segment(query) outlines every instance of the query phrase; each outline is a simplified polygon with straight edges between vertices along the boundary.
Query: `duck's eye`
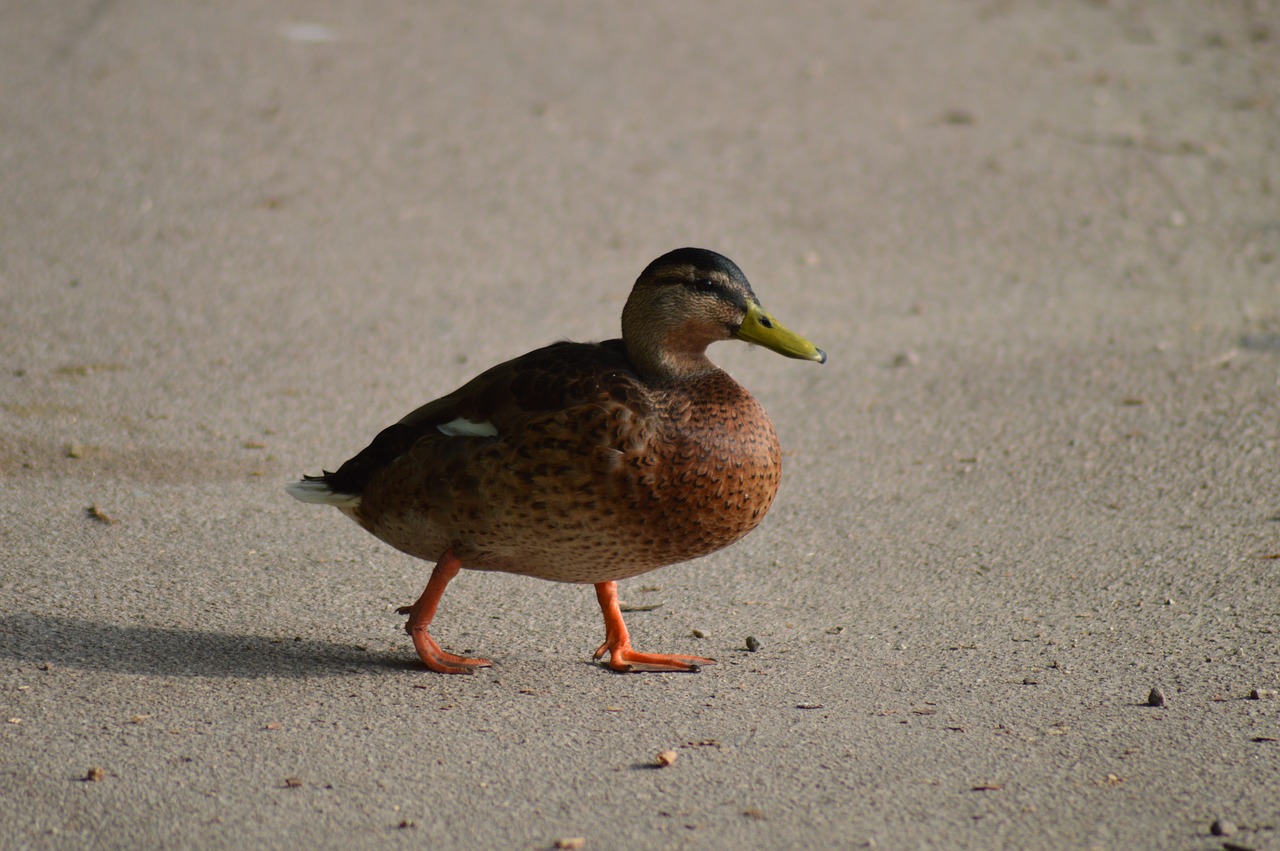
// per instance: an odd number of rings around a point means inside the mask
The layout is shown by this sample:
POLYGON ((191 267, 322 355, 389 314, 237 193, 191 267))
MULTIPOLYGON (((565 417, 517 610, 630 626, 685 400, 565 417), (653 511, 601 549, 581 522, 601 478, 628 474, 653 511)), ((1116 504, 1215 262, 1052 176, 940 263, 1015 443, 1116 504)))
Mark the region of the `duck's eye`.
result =
POLYGON ((693 283, 693 287, 698 290, 704 292, 713 292, 718 290, 717 286, 710 278, 702 277, 694 279, 693 283))

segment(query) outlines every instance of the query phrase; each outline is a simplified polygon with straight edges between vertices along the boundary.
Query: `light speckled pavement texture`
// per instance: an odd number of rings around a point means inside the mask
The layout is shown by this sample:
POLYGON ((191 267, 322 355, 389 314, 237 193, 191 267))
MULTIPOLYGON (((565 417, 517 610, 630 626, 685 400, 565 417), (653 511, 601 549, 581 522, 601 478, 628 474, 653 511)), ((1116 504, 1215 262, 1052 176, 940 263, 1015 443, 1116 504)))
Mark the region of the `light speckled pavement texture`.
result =
POLYGON ((542 848, 579 836, 587 849, 708 848, 1280 848, 1280 674, 1280 6, 1273 0, 704 3, 9 2, 0 7, 0 840, 3 848, 542 848), (779 319, 829 350, 825 368, 726 343, 711 350, 770 409, 787 451, 783 491, 763 527, 733 549, 622 584, 639 648, 718 657, 699 675, 616 675, 588 661, 604 630, 590 588, 464 572, 447 593, 434 632, 447 648, 494 657, 495 667, 468 678, 420 671, 394 608, 415 599, 430 568, 382 545, 336 513, 289 500, 284 482, 348 458, 382 427, 490 364, 556 339, 613 337, 630 283, 651 258, 685 244, 732 256, 779 319), (1236 824, 1229 839, 1209 834, 1215 817, 1236 824), (1143 705, 1158 685, 1167 705, 1143 705))

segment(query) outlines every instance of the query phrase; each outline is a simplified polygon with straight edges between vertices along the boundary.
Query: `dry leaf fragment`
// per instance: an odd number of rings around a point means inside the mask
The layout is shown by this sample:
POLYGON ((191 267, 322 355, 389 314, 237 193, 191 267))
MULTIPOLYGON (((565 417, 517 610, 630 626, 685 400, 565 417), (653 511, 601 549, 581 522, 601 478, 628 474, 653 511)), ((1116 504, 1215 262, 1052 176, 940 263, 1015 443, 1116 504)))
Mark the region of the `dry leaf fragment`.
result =
POLYGON ((297 788, 303 786, 303 781, 299 778, 295 776, 291 776, 284 778, 284 788, 297 788))
POLYGON ((106 778, 106 770, 100 767, 92 767, 87 770, 83 780, 87 782, 98 782, 106 778))
POLYGON ((972 791, 999 791, 1003 789, 1002 784, 992 783, 985 784, 979 784, 971 787, 972 791))
POLYGON ((92 504, 86 508, 86 514, 89 518, 99 522, 105 525, 114 525, 116 521, 96 504, 92 504))
POLYGON ((656 761, 659 766, 664 767, 668 767, 674 764, 678 757, 678 753, 674 750, 669 749, 659 752, 656 756, 656 761))
POLYGON ((585 847, 586 841, 584 837, 568 837, 555 840, 554 847, 557 849, 581 849, 585 847))

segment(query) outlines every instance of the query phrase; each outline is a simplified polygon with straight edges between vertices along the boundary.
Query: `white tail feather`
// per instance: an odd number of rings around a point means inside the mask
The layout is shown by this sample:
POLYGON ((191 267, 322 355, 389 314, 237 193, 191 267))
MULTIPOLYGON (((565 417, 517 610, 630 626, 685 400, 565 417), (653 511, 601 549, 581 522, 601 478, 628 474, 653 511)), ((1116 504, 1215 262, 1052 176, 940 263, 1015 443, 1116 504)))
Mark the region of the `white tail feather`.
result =
POLYGON ((309 503, 331 505, 341 507, 353 507, 360 502, 360 496, 334 492, 325 482, 316 480, 301 480, 287 484, 286 491, 293 497, 301 501, 309 503))

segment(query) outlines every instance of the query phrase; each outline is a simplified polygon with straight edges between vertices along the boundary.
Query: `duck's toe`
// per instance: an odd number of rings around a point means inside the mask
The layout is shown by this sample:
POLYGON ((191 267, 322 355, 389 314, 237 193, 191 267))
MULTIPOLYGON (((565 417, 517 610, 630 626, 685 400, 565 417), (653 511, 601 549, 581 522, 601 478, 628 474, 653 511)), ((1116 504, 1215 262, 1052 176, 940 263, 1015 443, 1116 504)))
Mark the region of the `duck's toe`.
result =
POLYGON ((424 628, 409 631, 419 658, 432 671, 448 674, 472 674, 476 668, 492 666, 491 660, 480 658, 458 656, 442 649, 424 628))
POLYGON ((715 664, 715 660, 709 658, 675 654, 658 654, 637 652, 628 645, 611 648, 607 642, 598 648, 593 656, 594 660, 599 660, 608 652, 609 658, 606 664, 613 670, 625 673, 652 672, 697 672, 704 666, 715 664))

